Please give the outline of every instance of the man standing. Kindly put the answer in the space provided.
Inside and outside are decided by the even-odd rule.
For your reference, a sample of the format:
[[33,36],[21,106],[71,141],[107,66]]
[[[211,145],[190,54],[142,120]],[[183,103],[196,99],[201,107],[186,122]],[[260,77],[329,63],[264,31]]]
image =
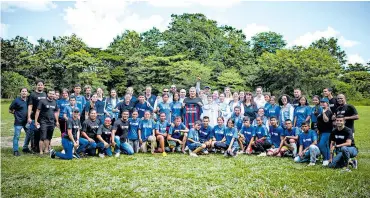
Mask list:
[[299,107],[299,101],[302,95],[301,90],[299,88],[295,88],[294,91],[294,99],[292,105],[293,103],[293,105],[295,109],[298,105]]
[[333,98],[332,92],[332,88],[325,88],[324,90],[323,88],[324,97],[328,98],[329,102],[329,105],[331,112],[335,112],[338,105],[337,102],[337,100],[334,96]]
[[179,101],[182,103],[183,103],[183,102],[186,97],[186,90],[185,89],[181,89],[180,91],[180,95],[179,93],[180,97]]
[[261,86],[258,86],[256,89],[256,98],[255,96],[254,101],[256,104],[258,109],[260,108],[264,108],[266,103],[264,96],[262,95],[263,91]]
[[[353,168],[357,169],[357,160],[350,160],[350,158],[353,158],[357,156],[358,152],[357,148],[355,144],[351,129],[350,128],[345,126],[345,121],[344,116],[340,115],[336,117],[336,127],[331,134],[330,139],[331,142],[330,147],[330,152],[331,154],[329,167],[332,168],[339,168],[344,167],[344,171],[350,172],[349,165],[350,164],[352,164]],[[335,158],[334,156],[334,151],[336,154]]]
[[349,104],[346,103],[346,99],[344,94],[339,94],[337,97],[338,102],[338,106],[335,112],[335,116],[343,115],[346,122],[345,121],[345,126],[351,129],[354,137],[355,130],[354,125],[354,120],[358,120],[359,118],[356,108],[353,105]]
[[201,99],[198,97],[196,97],[196,91],[195,87],[191,87],[189,90],[189,98],[185,98],[183,102],[184,112],[184,123],[187,128],[191,129],[193,126],[194,125],[195,121],[200,120],[200,116],[202,112],[202,108],[203,104]]
[[48,93],[47,98],[40,101],[38,104],[35,116],[35,124],[37,128],[40,128],[40,132],[39,151],[41,155],[44,153],[49,153],[49,148],[55,126],[59,127],[58,115],[58,111],[59,109],[54,99],[55,97],[55,91],[53,90],[49,90]]
[[36,127],[35,122],[35,116],[36,110],[38,106],[39,101],[43,99],[46,99],[46,94],[47,93],[43,92],[44,88],[44,82],[41,80],[37,80],[36,83],[36,90],[30,94],[29,98],[28,99],[28,114],[27,112],[28,118],[29,129],[26,135],[25,142],[22,151],[26,153],[30,151],[28,147],[29,142],[31,141],[31,149],[35,152],[39,152],[39,144],[40,136],[39,129]]
[[[11,104],[9,108],[9,112],[13,114],[15,119],[14,122],[14,126],[13,147],[13,152],[14,156],[19,156],[18,146],[19,136],[20,138],[21,129],[23,128],[27,134],[28,129],[26,128],[27,120],[27,112],[28,108],[27,105],[27,101],[28,89],[26,88],[22,88],[20,92],[20,97],[17,97]],[[26,148],[29,146],[25,144]]]
[[90,101],[91,96],[92,92],[92,89],[90,85],[85,85],[84,87],[85,97],[85,101]]
[[153,108],[156,101],[156,96],[154,95],[152,95],[152,88],[149,86],[147,86],[145,90],[145,99],[148,103],[149,101],[150,106]]

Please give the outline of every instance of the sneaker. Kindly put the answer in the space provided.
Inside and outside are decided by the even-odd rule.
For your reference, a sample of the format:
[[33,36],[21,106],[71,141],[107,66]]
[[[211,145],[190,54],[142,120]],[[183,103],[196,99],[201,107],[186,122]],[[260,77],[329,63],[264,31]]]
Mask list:
[[217,153],[217,150],[213,148],[211,151],[215,153]]
[[26,148],[27,149],[22,149],[22,152],[25,153],[32,153],[30,149]]
[[116,154],[115,152],[115,156],[117,159],[120,155],[120,153],[118,151]]
[[238,151],[237,154],[245,154],[245,152],[243,151]]
[[197,153],[191,152],[188,154],[193,157],[198,157],[198,155],[196,154]]
[[328,160],[324,160],[322,164],[322,166],[328,166],[329,165],[329,161]]
[[14,157],[15,155],[16,157],[20,156],[19,152],[18,151],[14,151],[13,155],[14,153]]
[[73,156],[73,158],[80,159],[80,156],[76,153],[74,153]]
[[309,166],[315,166],[315,163],[312,163],[312,162],[307,165]]
[[221,150],[221,154],[224,154],[226,152],[223,150]]
[[350,165],[351,165],[353,169],[357,169],[358,167],[358,161],[355,159],[354,159],[350,161]]
[[65,150],[62,150],[61,153],[64,154],[65,154]]
[[186,146],[184,150],[186,151],[189,150],[188,146]]
[[165,147],[165,151],[167,152],[171,152],[171,149],[169,147]]
[[264,152],[263,152],[258,155],[256,156],[260,157],[264,157],[268,155]]
[[205,149],[202,153],[206,155],[208,155],[210,153],[206,150]]
[[102,158],[106,157],[105,156],[103,153],[99,153],[99,157]]
[[56,153],[54,149],[51,149],[50,152],[50,156],[51,158],[55,158],[55,155]]
[[224,157],[228,157],[228,156],[227,152],[225,152],[223,153]]
[[164,157],[168,155],[167,154],[166,152],[162,152],[162,156]]
[[343,172],[350,172],[352,171],[348,168],[344,168],[340,171]]

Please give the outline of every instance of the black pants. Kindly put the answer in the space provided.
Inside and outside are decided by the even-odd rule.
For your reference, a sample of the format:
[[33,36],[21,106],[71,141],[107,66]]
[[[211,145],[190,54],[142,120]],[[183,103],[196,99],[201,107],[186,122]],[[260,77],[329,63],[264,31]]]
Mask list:
[[271,148],[272,145],[268,142],[265,140],[263,141],[256,141],[254,145],[252,145],[252,149],[256,151],[257,152],[264,152],[268,149]]
[[62,134],[67,134],[67,121],[63,118],[59,118],[59,122],[61,134],[64,135]]
[[38,153],[40,151],[39,149],[40,133],[40,129],[38,129],[35,127],[33,134],[33,139],[31,141],[31,148],[34,152]]

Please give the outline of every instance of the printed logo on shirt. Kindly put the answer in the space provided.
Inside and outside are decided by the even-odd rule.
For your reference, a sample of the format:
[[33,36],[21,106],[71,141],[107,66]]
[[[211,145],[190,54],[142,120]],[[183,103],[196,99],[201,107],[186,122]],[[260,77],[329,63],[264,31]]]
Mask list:
[[271,135],[275,136],[279,136],[279,134],[277,133],[272,132]]
[[309,142],[313,140],[310,138],[306,139],[303,139],[303,142]]
[[78,129],[79,127],[79,125],[73,125],[74,130],[75,129]]
[[215,133],[218,134],[223,134],[222,130],[216,130]]
[[128,126],[121,126],[121,129],[128,129],[130,127]]
[[38,97],[38,100],[45,99],[47,98],[45,97]]
[[46,104],[46,108],[50,108],[55,109],[55,106],[47,105]]
[[335,138],[338,139],[345,139],[345,136],[337,135],[335,135]]

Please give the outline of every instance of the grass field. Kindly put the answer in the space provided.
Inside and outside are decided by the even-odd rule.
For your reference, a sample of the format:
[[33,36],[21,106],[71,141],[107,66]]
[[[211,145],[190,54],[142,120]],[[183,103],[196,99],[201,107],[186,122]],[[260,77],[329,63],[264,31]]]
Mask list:
[[[160,155],[140,154],[132,156],[122,156],[118,158],[87,158],[79,160],[66,161],[31,155],[23,155],[17,158],[12,156],[11,148],[2,148],[1,159],[1,189],[2,197],[370,197],[370,139],[368,123],[370,119],[370,107],[357,107],[361,119],[355,122],[356,128],[355,141],[361,152],[358,157],[359,168],[349,173],[343,173],[339,170],[324,168],[319,165],[308,167],[304,164],[295,164],[292,159],[284,158],[272,158],[240,155],[235,158],[225,158],[221,155],[211,155],[192,158],[187,155],[175,154],[169,154],[166,158]],[[7,106],[3,104],[1,125],[2,137],[11,135],[12,117],[7,114]]]

